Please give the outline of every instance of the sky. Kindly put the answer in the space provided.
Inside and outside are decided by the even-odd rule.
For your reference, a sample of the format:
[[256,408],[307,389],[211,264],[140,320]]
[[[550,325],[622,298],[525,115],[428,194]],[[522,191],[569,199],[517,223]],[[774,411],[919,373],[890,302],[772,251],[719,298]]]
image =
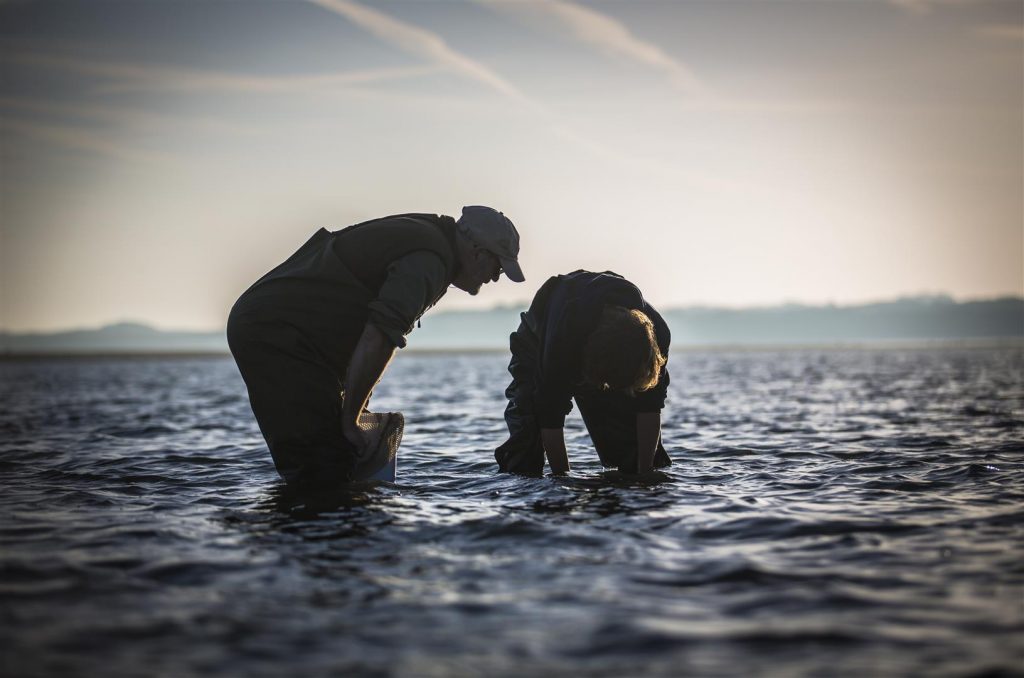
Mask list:
[[508,214],[520,231],[525,282],[488,284],[476,298],[453,289],[438,306],[444,310],[526,303],[549,276],[581,268],[616,271],[636,283],[657,308],[697,305],[853,304],[927,293],[974,299],[1024,293],[1024,8],[1020,0],[737,0],[613,2],[355,1],[345,0],[0,2],[0,330],[45,331],[133,320],[168,329],[212,330],[223,326],[234,298],[321,227],[332,229],[403,211],[458,215],[463,205],[487,204]]

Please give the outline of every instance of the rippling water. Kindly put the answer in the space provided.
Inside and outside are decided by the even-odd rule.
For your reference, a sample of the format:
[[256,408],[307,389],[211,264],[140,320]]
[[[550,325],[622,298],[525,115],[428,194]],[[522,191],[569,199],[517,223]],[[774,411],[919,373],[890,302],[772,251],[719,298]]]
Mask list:
[[491,451],[503,438],[505,355],[399,355],[375,393],[374,410],[403,410],[408,421],[397,483],[314,497],[289,497],[274,474],[231,359],[0,362],[0,578],[2,674],[9,675],[593,675],[996,675],[1020,672],[1024,657],[1024,350],[964,349],[676,353],[663,437],[674,463],[662,481],[642,484],[601,472],[578,416],[572,414],[566,430],[574,472],[570,478],[527,479],[496,474]]

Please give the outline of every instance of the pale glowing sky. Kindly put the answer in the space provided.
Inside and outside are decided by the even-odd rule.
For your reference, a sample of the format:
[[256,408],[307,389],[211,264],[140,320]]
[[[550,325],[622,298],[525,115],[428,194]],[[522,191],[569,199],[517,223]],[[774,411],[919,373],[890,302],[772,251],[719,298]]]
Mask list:
[[581,268],[615,270],[636,282],[656,306],[863,302],[921,293],[949,293],[960,299],[1024,293],[1024,117],[1024,4],[1017,0],[583,2],[113,2],[0,2],[0,328],[17,331],[93,326],[132,318],[165,328],[212,329],[222,326],[232,302],[247,285],[288,255],[318,227],[338,228],[385,214],[412,211],[458,214],[463,204],[488,204],[504,211],[520,227],[526,284],[489,284],[476,299],[453,289],[439,306],[455,309],[526,301],[549,275]]

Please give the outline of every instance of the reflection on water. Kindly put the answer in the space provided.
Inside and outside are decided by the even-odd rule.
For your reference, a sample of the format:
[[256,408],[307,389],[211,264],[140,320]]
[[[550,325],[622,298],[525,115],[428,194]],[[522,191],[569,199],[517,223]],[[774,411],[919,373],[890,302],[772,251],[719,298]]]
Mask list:
[[503,438],[504,356],[399,356],[375,394],[375,409],[403,411],[408,419],[396,483],[296,496],[277,480],[230,359],[0,363],[0,510],[3,669],[6,674],[187,675],[229,672],[244,675],[764,675],[963,674],[1019,670],[1024,660],[1024,475],[1024,356],[1018,348],[981,350],[810,351],[676,354],[664,436],[674,463],[659,480],[643,482],[600,469],[578,416],[571,415],[566,435],[575,470],[571,477],[530,479],[496,474],[491,451]]

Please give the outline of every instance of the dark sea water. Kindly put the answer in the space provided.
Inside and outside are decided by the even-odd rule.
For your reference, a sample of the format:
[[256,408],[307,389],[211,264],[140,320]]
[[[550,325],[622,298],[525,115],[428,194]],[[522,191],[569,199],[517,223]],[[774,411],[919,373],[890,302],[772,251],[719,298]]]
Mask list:
[[403,410],[407,420],[397,483],[302,498],[283,492],[249,410],[242,383],[230,358],[0,362],[0,673],[6,676],[378,675],[383,676],[708,676],[1020,675],[1024,667],[1024,352],[1020,348],[928,349],[676,352],[663,438],[675,463],[660,482],[641,483],[603,474],[575,413],[566,428],[574,474],[566,478],[527,479],[496,474],[491,449],[503,440],[505,355],[399,355],[375,393],[374,410]]

